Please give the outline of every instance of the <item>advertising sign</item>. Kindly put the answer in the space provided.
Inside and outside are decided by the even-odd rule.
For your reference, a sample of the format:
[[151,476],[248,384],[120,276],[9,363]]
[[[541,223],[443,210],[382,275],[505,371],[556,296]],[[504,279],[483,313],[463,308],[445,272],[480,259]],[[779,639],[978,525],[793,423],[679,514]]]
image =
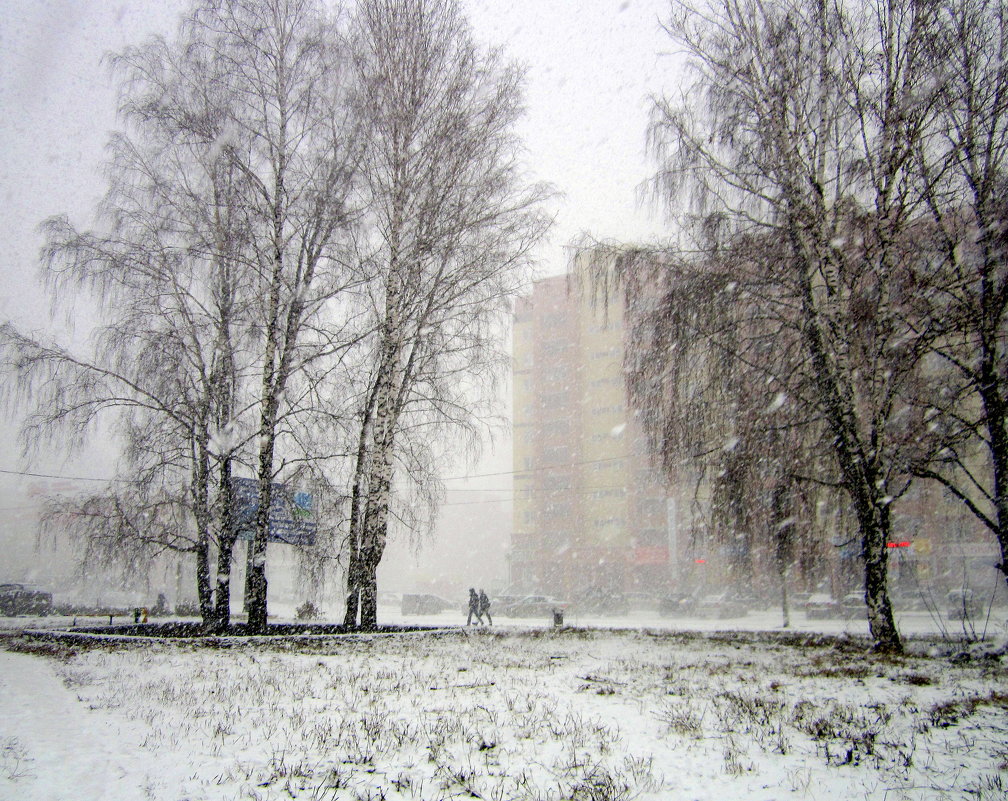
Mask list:
[[[313,499],[311,493],[290,491],[284,484],[274,483],[272,487],[268,532],[268,541],[297,545],[314,545],[317,526],[313,511]],[[252,540],[259,505],[258,480],[247,478],[232,478],[234,517],[239,539]]]

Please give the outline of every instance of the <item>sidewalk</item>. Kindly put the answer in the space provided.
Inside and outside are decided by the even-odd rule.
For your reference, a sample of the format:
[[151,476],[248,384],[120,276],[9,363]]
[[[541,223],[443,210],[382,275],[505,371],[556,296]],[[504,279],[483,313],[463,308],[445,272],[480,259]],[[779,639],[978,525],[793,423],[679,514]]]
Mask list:
[[55,674],[53,663],[43,658],[0,650],[0,800],[5,801],[67,801],[133,801],[150,798],[159,768],[137,745],[124,750],[124,743],[137,743],[138,732],[130,731],[128,722],[118,721],[103,711],[87,709]]

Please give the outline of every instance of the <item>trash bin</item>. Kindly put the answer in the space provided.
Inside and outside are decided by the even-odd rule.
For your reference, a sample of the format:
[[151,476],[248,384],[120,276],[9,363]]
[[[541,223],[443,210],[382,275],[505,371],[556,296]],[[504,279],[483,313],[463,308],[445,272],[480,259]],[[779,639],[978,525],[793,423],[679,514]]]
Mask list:
[[555,627],[559,627],[563,625],[563,610],[557,609],[553,609],[553,624]]

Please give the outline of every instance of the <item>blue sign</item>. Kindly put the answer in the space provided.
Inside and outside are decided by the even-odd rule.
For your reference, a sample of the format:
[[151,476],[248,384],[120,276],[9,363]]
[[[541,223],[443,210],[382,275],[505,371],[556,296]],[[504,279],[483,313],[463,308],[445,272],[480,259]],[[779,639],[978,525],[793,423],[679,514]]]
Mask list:
[[[317,527],[313,512],[313,499],[311,494],[306,492],[290,492],[284,484],[273,483],[271,490],[271,499],[268,528],[268,541],[297,545],[314,545]],[[253,538],[259,506],[259,483],[257,479],[241,478],[232,478],[233,512],[239,539],[249,540]]]

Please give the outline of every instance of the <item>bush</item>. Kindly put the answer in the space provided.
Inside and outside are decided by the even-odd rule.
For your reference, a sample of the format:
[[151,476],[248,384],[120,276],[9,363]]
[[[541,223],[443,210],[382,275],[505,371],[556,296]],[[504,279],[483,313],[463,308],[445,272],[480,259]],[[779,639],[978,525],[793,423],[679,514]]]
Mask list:
[[175,604],[175,615],[179,617],[201,617],[201,611],[198,603],[190,601],[181,601]]
[[310,601],[307,601],[297,608],[296,613],[296,620],[314,620],[320,618],[320,612],[316,606]]

